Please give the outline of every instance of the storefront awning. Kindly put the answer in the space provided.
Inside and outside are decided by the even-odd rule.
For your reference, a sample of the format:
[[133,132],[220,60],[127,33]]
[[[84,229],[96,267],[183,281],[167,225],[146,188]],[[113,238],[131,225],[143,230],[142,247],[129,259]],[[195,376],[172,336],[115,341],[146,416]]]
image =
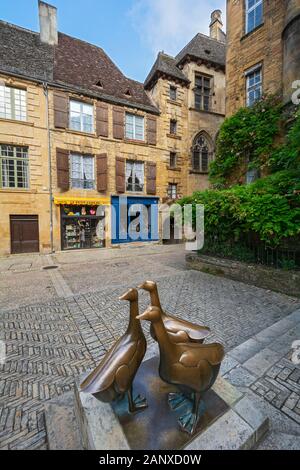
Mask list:
[[70,197],[54,197],[54,202],[56,205],[60,205],[89,206],[110,205],[110,197],[90,198],[78,197],[74,197],[68,196]]

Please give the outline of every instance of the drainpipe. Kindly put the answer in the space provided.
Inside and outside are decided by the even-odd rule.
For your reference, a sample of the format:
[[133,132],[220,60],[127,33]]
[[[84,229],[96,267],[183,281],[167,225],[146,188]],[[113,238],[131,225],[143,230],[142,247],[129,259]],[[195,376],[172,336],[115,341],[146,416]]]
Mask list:
[[43,86],[44,93],[46,100],[46,123],[48,142],[48,161],[49,183],[49,193],[50,215],[50,246],[51,254],[54,253],[53,232],[53,201],[52,178],[52,171],[51,148],[51,133],[50,129],[49,108],[49,94],[48,83],[44,81]]

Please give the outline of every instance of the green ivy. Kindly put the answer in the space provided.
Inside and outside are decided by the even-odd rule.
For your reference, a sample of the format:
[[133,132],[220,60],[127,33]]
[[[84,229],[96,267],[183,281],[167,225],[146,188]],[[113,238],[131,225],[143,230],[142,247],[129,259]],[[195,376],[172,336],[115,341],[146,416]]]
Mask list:
[[242,108],[234,115],[226,119],[221,127],[217,142],[216,157],[210,166],[210,182],[217,187],[228,186],[228,177],[232,174],[233,170],[237,169],[248,162],[250,168],[261,168],[269,159],[276,146],[274,140],[279,131],[282,117],[282,107],[280,99],[277,95],[264,97],[251,107]]

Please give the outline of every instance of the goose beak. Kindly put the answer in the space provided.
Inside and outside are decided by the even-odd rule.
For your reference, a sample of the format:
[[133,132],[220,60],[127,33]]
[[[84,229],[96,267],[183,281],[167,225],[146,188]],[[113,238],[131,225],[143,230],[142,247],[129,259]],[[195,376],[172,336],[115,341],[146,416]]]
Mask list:
[[146,320],[146,315],[147,314],[143,313],[141,314],[137,316],[136,315],[136,319],[141,320]]
[[122,300],[127,300],[127,294],[129,293],[126,293],[121,296],[119,298],[120,302]]

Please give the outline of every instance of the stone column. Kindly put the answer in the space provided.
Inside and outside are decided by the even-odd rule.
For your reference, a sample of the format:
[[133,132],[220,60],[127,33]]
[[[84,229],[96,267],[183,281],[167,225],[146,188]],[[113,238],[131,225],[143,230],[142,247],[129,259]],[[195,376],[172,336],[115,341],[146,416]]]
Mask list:
[[285,24],[283,32],[283,87],[284,103],[289,103],[292,95],[295,90],[292,87],[293,82],[300,79],[300,0],[285,0],[286,6],[286,11]]

